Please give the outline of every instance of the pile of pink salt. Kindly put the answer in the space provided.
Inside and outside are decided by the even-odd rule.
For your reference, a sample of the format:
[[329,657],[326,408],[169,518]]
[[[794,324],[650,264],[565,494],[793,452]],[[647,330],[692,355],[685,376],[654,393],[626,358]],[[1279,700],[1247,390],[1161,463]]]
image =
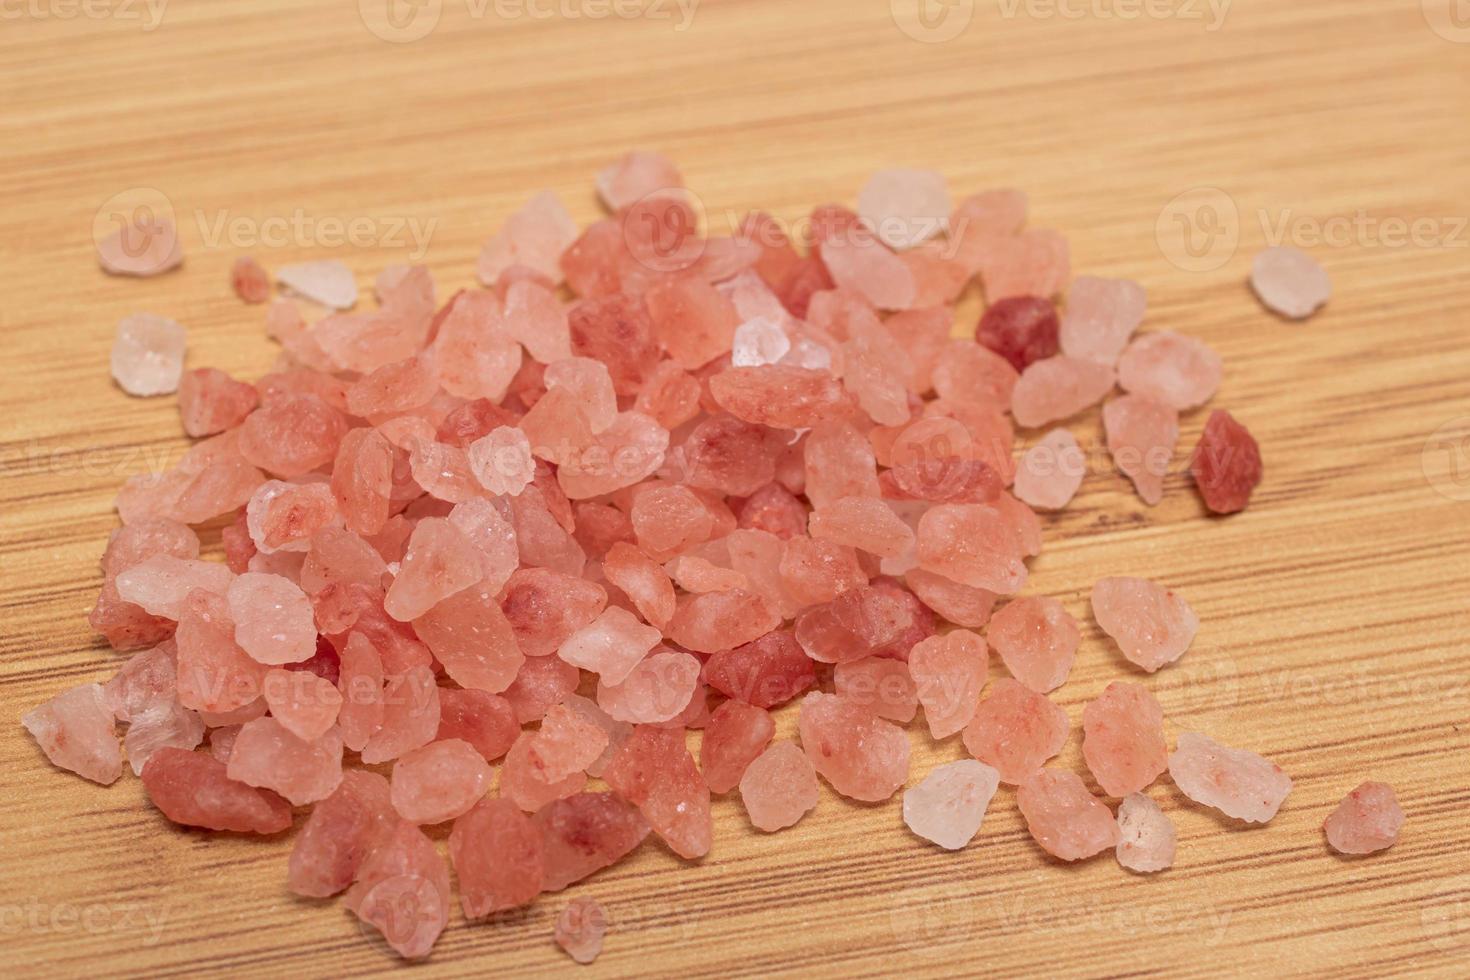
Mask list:
[[[252,383],[206,367],[183,373],[183,333],[159,318],[130,317],[114,354],[114,374],[134,394],[179,390],[180,423],[197,442],[174,467],[126,482],[91,623],[123,657],[112,680],[67,689],[22,719],[53,764],[105,785],[132,767],[158,811],[181,826],[270,836],[298,823],[287,878],[295,893],[342,902],[405,959],[428,956],[458,904],[466,921],[525,907],[612,867],[647,845],[696,863],[717,848],[714,814],[736,791],[753,829],[773,834],[800,822],[830,793],[881,806],[902,791],[902,819],[914,834],[947,850],[966,846],[1003,785],[1044,850],[1071,861],[1114,847],[1123,867],[1152,872],[1174,860],[1169,819],[1140,793],[1167,768],[1188,797],[1254,820],[1273,814],[1290,782],[1268,762],[1185,735],[1169,757],[1161,707],[1142,683],[1116,683],[1082,711],[1082,757],[1118,813],[1073,773],[1044,768],[1066,746],[1073,720],[1049,695],[1068,681],[1082,639],[1074,608],[1024,590],[1047,523],[1032,509],[1063,510],[1084,483],[1089,459],[1071,432],[1021,433],[1101,406],[1111,450],[1146,502],[1160,499],[1178,434],[1219,387],[1222,366],[1204,345],[1168,332],[1136,334],[1147,304],[1135,282],[1071,277],[1065,238],[1027,227],[1024,195],[996,190],[953,204],[939,174],[901,169],[876,175],[857,203],[817,207],[804,242],[754,213],[731,236],[703,230],[677,167],[657,153],[631,153],[596,176],[608,214],[581,231],[554,194],[537,194],[484,245],[475,286],[442,295],[425,267],[385,268],[363,310],[352,270],[330,259],[273,270],[241,258],[230,281],[244,303],[267,300],[272,279],[288,296],[265,309],[266,330],[283,348],[270,373]],[[1131,661],[1153,673],[1187,649],[1199,622],[1181,598],[1144,579],[1102,578],[1093,591],[1093,615]],[[1260,452],[1244,428],[1217,411],[1191,464],[1211,510],[1239,511],[1260,477]],[[580,963],[596,957],[607,922],[597,903],[574,896],[557,917],[554,940]],[[1348,850],[1388,837],[1380,793],[1361,790],[1362,806],[1329,819],[1329,839]],[[914,779],[912,755],[958,736],[969,756]],[[955,305],[973,287],[988,301],[980,322],[956,331]],[[127,261],[109,241],[99,255],[112,272],[161,271]],[[221,549],[202,548],[195,527],[221,526]]]

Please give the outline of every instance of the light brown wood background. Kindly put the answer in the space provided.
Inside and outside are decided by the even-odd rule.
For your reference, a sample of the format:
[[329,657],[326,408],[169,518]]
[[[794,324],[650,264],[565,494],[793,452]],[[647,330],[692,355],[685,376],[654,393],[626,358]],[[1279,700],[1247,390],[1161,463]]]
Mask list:
[[[446,0],[429,36],[393,44],[370,33],[354,0],[171,0],[158,23],[141,3],[15,0],[0,14],[0,336],[5,344],[0,562],[0,958],[11,975],[340,975],[396,968],[339,907],[295,900],[284,887],[288,838],[264,842],[173,831],[146,803],[132,776],[105,790],[52,770],[17,724],[22,711],[69,685],[109,677],[118,660],[85,626],[116,488],[128,474],[175,460],[184,446],[171,399],[130,400],[109,383],[106,358],[116,320],[139,309],[174,316],[190,328],[190,362],[257,376],[275,357],[256,308],[242,307],[225,288],[230,261],[248,251],[270,266],[313,257],[343,257],[362,279],[412,251],[398,224],[433,225],[426,260],[445,289],[469,282],[478,245],[534,189],[556,189],[583,222],[596,215],[591,174],[628,147],[660,148],[676,158],[718,230],[753,206],[793,220],[824,200],[852,201],[868,171],[889,164],[938,168],[958,195],[1011,184],[1031,192],[1034,222],[1069,234],[1077,271],[1139,278],[1150,291],[1149,326],[1198,334],[1227,358],[1219,398],[1260,436],[1268,473],[1250,512],[1226,522],[1208,519],[1181,475],[1160,507],[1146,510],[1116,477],[1095,472],[1069,512],[1053,520],[1032,581],[1085,619],[1089,584],[1106,573],[1153,575],[1184,592],[1205,623],[1186,659],[1149,680],[1177,730],[1199,729],[1279,760],[1297,784],[1281,815],[1265,829],[1236,830],[1184,801],[1166,780],[1154,789],[1181,834],[1177,867],[1155,878],[1130,877],[1107,856],[1075,867],[1045,860],[1002,790],[976,843],[960,854],[939,853],[904,832],[897,802],[865,808],[824,791],[820,807],[790,833],[758,837],[735,799],[719,800],[714,853],[689,868],[656,843],[577,889],[603,901],[614,923],[603,956],[585,975],[981,974],[1470,974],[1470,614],[1470,441],[1470,126],[1470,30],[1432,29],[1419,0],[1235,0],[1220,23],[1199,0],[1160,0],[1137,18],[1130,0],[1073,0],[1070,6],[957,2],[923,42],[902,31],[885,0],[704,0],[691,19],[595,17],[599,0],[553,0],[583,17],[506,16],[526,8]],[[189,253],[183,270],[149,283],[106,278],[93,261],[92,224],[117,194],[154,187],[170,199]],[[423,973],[524,975],[572,968],[549,939],[559,895],[501,923],[466,926],[457,914]],[[1325,313],[1299,326],[1266,315],[1244,285],[1251,256],[1284,221],[1331,273],[1338,293]],[[1366,777],[1392,782],[1409,816],[1401,844],[1368,860],[1328,854],[1318,826],[1342,795]],[[1125,667],[1089,620],[1076,671],[1059,696],[1071,718]],[[915,776],[960,751],[915,732]],[[337,247],[319,222],[365,219],[370,241]],[[284,241],[256,245],[249,236],[300,215]],[[1186,417],[1182,446],[1192,446],[1205,417]],[[1190,219],[1203,263],[1183,250]],[[1061,762],[1081,765],[1076,731]]]

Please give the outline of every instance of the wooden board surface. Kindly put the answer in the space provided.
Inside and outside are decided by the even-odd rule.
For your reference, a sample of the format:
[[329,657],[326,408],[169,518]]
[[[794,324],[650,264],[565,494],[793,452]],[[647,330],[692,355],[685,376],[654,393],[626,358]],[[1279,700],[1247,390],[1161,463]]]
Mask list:
[[[0,950],[11,975],[340,975],[395,968],[340,908],[296,900],[283,887],[288,839],[261,842],[172,832],[130,777],[105,790],[51,770],[16,721],[24,710],[69,685],[109,677],[118,660],[86,627],[115,490],[127,475],[176,460],[184,445],[171,399],[129,400],[109,383],[106,355],[118,317],[144,308],[178,318],[191,330],[191,363],[259,375],[275,357],[256,308],[243,308],[224,288],[232,259],[249,252],[268,263],[343,257],[366,284],[381,265],[417,257],[411,230],[430,231],[425,259],[445,288],[469,282],[479,242],[534,189],[557,190],[583,222],[597,214],[589,180],[599,165],[630,147],[657,147],[676,157],[717,231],[754,206],[794,221],[820,201],[850,201],[871,169],[908,164],[942,170],[957,194],[1012,184],[1030,191],[1034,223],[1069,234],[1077,271],[1138,278],[1150,291],[1149,327],[1197,334],[1225,355],[1227,378],[1217,400],[1249,423],[1264,446],[1268,474],[1250,512],[1225,522],[1206,518],[1181,474],[1161,506],[1146,510],[1113,475],[1092,473],[1072,509],[1050,522],[1033,583],[1085,619],[1088,587],[1103,573],[1153,575],[1184,592],[1205,623],[1186,660],[1150,679],[1175,731],[1200,730],[1275,758],[1297,781],[1284,810],[1266,829],[1236,830],[1184,801],[1167,781],[1153,789],[1180,831],[1178,866],[1154,879],[1130,877],[1106,857],[1072,868],[1043,859],[1003,789],[973,847],[943,855],[904,833],[897,803],[855,807],[824,788],[820,808],[788,834],[757,837],[734,798],[717,802],[715,852],[692,869],[655,843],[581,889],[606,904],[615,927],[590,976],[767,974],[1217,974],[1231,969],[1334,976],[1470,972],[1470,700],[1467,434],[1470,430],[1470,169],[1470,29],[1435,0],[1238,0],[1221,11],[1196,0],[955,3],[896,19],[887,0],[704,0],[692,16],[619,18],[596,0],[423,4],[419,19],[382,20],[382,0],[235,0],[157,5],[30,0],[6,5],[0,29],[0,335],[5,345],[0,659]],[[189,249],[183,271],[146,283],[104,277],[93,260],[93,222],[138,187],[167,195]],[[549,940],[561,896],[502,922],[467,927],[457,914],[423,973],[524,975],[570,968]],[[1282,235],[1316,254],[1337,285],[1331,308],[1302,326],[1266,316],[1243,285],[1252,253]],[[1318,826],[1340,797],[1366,777],[1392,782],[1410,818],[1399,846],[1367,861],[1328,854]],[[1058,697],[1072,719],[1125,667],[1088,618],[1077,669]],[[914,733],[916,774],[961,751]],[[1193,445],[1205,413],[1185,417],[1181,445]],[[365,239],[342,245],[341,226],[356,220]],[[1081,766],[1076,731],[1060,762]]]

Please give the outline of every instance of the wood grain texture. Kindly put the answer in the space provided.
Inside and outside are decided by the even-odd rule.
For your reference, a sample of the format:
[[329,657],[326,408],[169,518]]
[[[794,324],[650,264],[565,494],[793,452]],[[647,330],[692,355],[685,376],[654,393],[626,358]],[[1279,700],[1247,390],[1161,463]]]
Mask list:
[[[4,339],[0,698],[0,948],[11,975],[359,975],[397,967],[339,907],[295,900],[283,887],[289,838],[262,842],[171,831],[130,777],[105,790],[51,770],[16,722],[22,711],[69,685],[110,676],[118,660],[86,627],[115,490],[127,475],[174,460],[185,446],[171,399],[129,400],[109,383],[106,354],[117,318],[143,308],[178,318],[191,330],[191,362],[258,376],[275,357],[256,308],[243,308],[225,288],[230,261],[249,251],[269,265],[328,255],[348,260],[362,280],[412,250],[390,230],[409,219],[433,227],[426,260],[445,287],[469,282],[480,241],[535,188],[557,190],[584,223],[596,214],[589,178],[600,164],[631,147],[659,147],[677,159],[717,230],[753,206],[794,221],[820,201],[852,201],[867,172],[884,165],[938,168],[958,194],[1013,184],[1031,193],[1034,224],[1065,231],[1079,272],[1137,277],[1150,291],[1149,326],[1200,335],[1225,356],[1228,374],[1218,399],[1256,430],[1268,471],[1252,510],[1227,522],[1208,519],[1180,474],[1160,507],[1145,510],[1116,477],[1092,473],[1074,507],[1051,521],[1033,584],[1085,618],[1087,589],[1100,574],[1148,574],[1184,592],[1205,623],[1186,660],[1148,680],[1177,730],[1200,730],[1275,758],[1297,781],[1286,808],[1268,828],[1238,831],[1184,801],[1166,780],[1154,790],[1181,834],[1178,866],[1154,879],[1129,876],[1106,857],[1071,868],[1043,858],[1002,790],[975,845],[944,855],[905,834],[896,805],[854,806],[832,795],[790,833],[757,836],[734,798],[718,801],[715,852],[692,869],[655,843],[581,888],[606,904],[614,924],[603,957],[581,975],[723,977],[774,973],[1208,976],[1230,971],[1345,976],[1470,973],[1470,668],[1464,638],[1470,631],[1470,485],[1460,452],[1470,428],[1470,235],[1462,225],[1470,205],[1470,46],[1435,34],[1416,0],[1236,0],[1213,30],[1207,7],[1182,0],[1129,20],[1120,1],[1066,7],[976,3],[957,37],[924,44],[897,28],[887,0],[705,0],[691,20],[504,17],[452,0],[427,38],[390,44],[368,32],[353,0],[174,0],[151,31],[146,7],[99,6],[107,16],[65,18],[66,0],[7,6],[0,34],[0,334]],[[189,250],[184,270],[146,284],[104,277],[93,260],[92,222],[115,194],[156,187],[172,202]],[[549,940],[557,897],[500,923],[466,926],[457,914],[423,974],[544,974],[570,966]],[[1319,318],[1289,326],[1262,312],[1244,285],[1250,257],[1286,220],[1332,274],[1338,295]],[[1400,845],[1369,860],[1327,854],[1318,826],[1340,797],[1365,777],[1393,783],[1410,818]],[[1089,619],[1076,671],[1058,696],[1072,720],[1125,666]],[[1223,191],[1222,224],[1169,203],[1197,187]],[[1191,272],[1175,211],[1193,220],[1215,268]],[[366,219],[372,241],[335,248],[319,222]],[[914,732],[916,774],[960,753]],[[246,236],[297,215],[312,229],[259,245]],[[1316,245],[1305,236],[1333,217],[1351,222],[1344,236]],[[1418,242],[1395,241],[1393,223],[1419,220]],[[1187,415],[1181,445],[1194,445],[1206,413]],[[1081,766],[1076,731],[1060,762]],[[1095,417],[1077,432],[1097,444]]]

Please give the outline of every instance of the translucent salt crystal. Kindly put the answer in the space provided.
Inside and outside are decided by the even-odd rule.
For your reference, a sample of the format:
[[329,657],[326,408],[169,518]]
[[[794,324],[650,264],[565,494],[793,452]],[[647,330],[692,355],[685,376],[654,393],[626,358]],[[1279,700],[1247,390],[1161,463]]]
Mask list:
[[177,669],[178,696],[181,704],[194,710],[222,713],[245,708],[259,701],[261,684],[267,668],[252,658],[237,642],[228,603],[224,596],[197,589],[188,593],[180,612],[176,640],[178,652]]
[[978,270],[990,251],[1001,246],[1019,232],[1026,223],[1028,211],[1028,199],[1024,192],[1013,189],[998,189],[983,192],[964,199],[955,208],[950,218],[949,243],[959,260],[969,270]]
[[912,272],[902,259],[881,242],[873,239],[865,233],[830,238],[818,244],[818,252],[823,264],[837,285],[861,295],[873,308],[881,310],[905,310],[913,307],[917,296],[917,285]]
[[974,629],[984,626],[989,620],[997,597],[995,593],[966,586],[940,575],[914,567],[904,574],[905,582],[923,604],[956,625]]
[[1292,781],[1280,768],[1261,756],[1247,750],[1229,748],[1201,734],[1186,732],[1179,734],[1175,752],[1168,757],[1168,772],[1180,790],[1193,801],[1219,810],[1229,816],[1252,823],[1266,823],[1274,817],[1292,788]]
[[1173,865],[1176,848],[1176,833],[1172,823],[1153,800],[1139,793],[1132,793],[1122,798],[1117,813],[1119,837],[1115,852],[1119,864],[1128,870],[1140,873],[1150,873],[1165,870]]
[[1146,334],[1134,340],[1123,354],[1118,364],[1118,380],[1121,387],[1131,393],[1142,395],[1181,411],[1197,407],[1209,401],[1219,387],[1223,373],[1222,358],[1200,340],[1168,331]]
[[403,958],[412,960],[427,957],[447,924],[451,899],[448,868],[433,842],[418,827],[407,821],[400,821],[382,844],[368,855],[360,865],[357,880],[344,897],[344,903],[364,923],[378,930],[387,944]]
[[170,641],[148,650],[136,653],[125,661],[114,676],[102,686],[104,702],[118,721],[126,722],[155,703],[172,701],[176,690],[177,680],[175,645]]
[[382,725],[384,714],[384,673],[382,661],[372,643],[360,633],[351,633],[340,654],[340,668],[338,684],[342,699],[338,712],[338,724],[346,748],[360,752]]
[[616,420],[618,412],[617,401],[608,369],[600,362],[584,357],[574,357],[560,360],[548,365],[544,375],[546,388],[563,387],[573,394],[585,414],[592,434],[604,432]]
[[1013,492],[1016,497],[1037,509],[1058,510],[1065,508],[1079,489],[1085,475],[1087,466],[1086,457],[1073,434],[1068,429],[1056,429],[1049,432],[1029,448],[1018,463],[1014,480]]
[[292,294],[335,310],[346,310],[354,306],[358,298],[358,290],[352,271],[342,262],[335,260],[322,260],[283,266],[277,269],[276,279],[282,289]]
[[789,631],[774,630],[749,643],[716,652],[710,655],[704,666],[704,676],[709,685],[729,697],[741,700],[762,708],[771,708],[791,700],[815,684],[815,666]]
[[709,284],[694,278],[679,278],[656,283],[644,296],[656,337],[672,359],[686,370],[695,370],[731,351],[735,332],[741,321],[735,307],[726,296]]
[[254,258],[247,256],[241,256],[233,263],[231,271],[231,285],[237,296],[246,303],[256,304],[264,302],[270,298],[270,278],[265,269]]
[[358,427],[343,435],[334,462],[330,484],[339,512],[348,528],[359,534],[370,535],[379,533],[388,520],[391,494],[393,490],[393,448],[378,430]]
[[1114,387],[1114,371],[1109,364],[1062,355],[1032,363],[1021,375],[1012,393],[1011,410],[1017,424],[1026,428],[1033,428],[1069,418],[1099,402]]
[[941,233],[947,226],[952,205],[944,177],[936,171],[893,169],[874,172],[859,194],[857,210],[867,227],[889,246],[895,249],[911,248]]
[[535,814],[533,820],[544,841],[544,891],[559,891],[597,871],[610,866],[637,848],[650,832],[649,824],[636,809],[613,793],[579,793],[547,805]]
[[1106,849],[1116,847],[1121,837],[1113,813],[1099,800],[1091,795],[1080,777],[1069,771],[1041,770],[1020,784],[1017,791],[1017,803],[1032,836],[1043,849],[1062,860],[1075,861],[1090,857]]
[[1034,296],[1015,296],[998,300],[987,307],[977,327],[975,337],[976,342],[1005,359],[1017,373],[1023,371],[1032,363],[1055,355],[1059,352],[1059,321],[1054,304],[1049,298]]
[[962,628],[947,633],[930,637],[915,644],[908,654],[909,666],[931,735],[936,739],[946,738],[968,725],[974,716],[988,675],[988,652],[985,640],[977,634]]
[[[609,744],[609,735],[600,718],[562,703],[549,708],[541,723],[541,727],[529,744],[529,755],[532,762],[540,766],[548,781],[557,782],[579,772],[584,772],[603,755]],[[589,702],[591,709],[601,715],[608,725],[614,724],[601,710]]]
[[421,825],[444,823],[465,814],[483,797],[490,784],[492,775],[490,767],[474,748],[462,740],[436,741],[404,754],[394,763],[391,780],[391,798],[394,809],[406,820]]
[[1019,784],[1040,770],[1046,761],[1060,752],[1067,739],[1069,724],[1065,712],[1041,694],[1032,691],[1013,679],[1001,678],[995,681],[988,696],[980,704],[963,735],[964,747],[975,757],[995,768],[1004,783]]
[[807,609],[798,616],[795,626],[795,636],[809,657],[816,661],[833,664],[858,660],[869,656],[888,655],[906,658],[911,645],[933,630],[924,631],[920,622],[922,606],[900,589],[876,585],[849,589],[828,603]]
[[810,432],[804,445],[803,458],[805,477],[805,494],[813,507],[821,507],[843,497],[880,497],[880,490],[873,451],[865,436],[846,420],[817,425]]
[[399,820],[391,806],[389,781],[379,774],[364,770],[346,770],[339,788],[314,807],[297,837],[289,861],[289,886],[294,893],[308,897],[325,898],[345,890],[352,882],[366,856],[387,841]]
[[512,745],[502,767],[499,790],[501,796],[510,800],[526,812],[535,812],[553,801],[571,796],[585,789],[587,777],[584,772],[574,769],[559,778],[553,778],[553,774],[532,751],[538,736],[537,732],[523,731]]
[[172,393],[179,389],[187,343],[186,330],[175,321],[151,314],[143,313],[128,316],[119,321],[111,355],[111,374],[126,393],[138,396],[148,396]]
[[473,921],[493,913],[529,904],[540,893],[545,873],[541,835],[530,817],[509,801],[502,799],[484,799],[456,820],[449,837],[449,852],[458,882],[461,903],[466,918]]
[[876,555],[894,557],[903,554],[914,543],[914,532],[882,500],[870,497],[843,497],[829,502],[811,514],[809,526],[813,538],[860,549]]
[[305,552],[310,548],[312,536],[319,530],[339,523],[336,498],[328,483],[295,484],[272,480],[261,484],[252,495],[246,511],[247,525],[251,539],[260,553],[269,554],[282,550]]
[[1337,852],[1350,855],[1362,855],[1384,850],[1397,842],[1405,817],[1392,788],[1383,782],[1366,781],[1349,793],[1323,824],[1329,845]]
[[520,650],[529,658],[542,658],[554,653],[572,635],[595,620],[607,606],[607,592],[596,583],[548,569],[522,567],[512,575],[501,596],[502,608],[515,633]]
[[932,378],[935,390],[940,397],[956,402],[1000,410],[1009,409],[1018,377],[1017,370],[1002,356],[978,344],[962,340],[951,342],[934,368]]
[[311,602],[297,584],[282,576],[248,571],[232,580],[227,592],[230,614],[235,624],[235,640],[253,658],[263,664],[274,665],[296,663],[310,658],[315,652],[317,635]]
[[1263,477],[1263,467],[1259,446],[1248,430],[1225,410],[1215,410],[1207,421],[1199,442],[1191,457],[1191,474],[1207,507],[1215,513],[1226,514],[1238,512],[1246,507],[1255,488]]
[[505,691],[515,679],[524,659],[511,624],[496,601],[495,592],[482,583],[458,592],[440,601],[413,622],[414,630],[452,679],[463,687],[497,693]]
[[1261,251],[1253,260],[1250,281],[1253,289],[1260,300],[1268,309],[1290,319],[1299,320],[1307,318],[1328,301],[1331,295],[1331,283],[1326,273],[1319,264],[1306,253],[1292,246],[1274,246]]
[[851,413],[851,403],[840,381],[829,371],[778,365],[764,365],[759,367],[733,368],[715,375],[709,379],[710,394],[718,405],[736,417],[755,424],[788,429],[809,428],[822,422],[845,417]]
[[115,582],[119,598],[142,608],[152,614],[178,621],[181,617],[185,601],[191,591],[200,590],[223,596],[235,577],[223,564],[195,559],[184,559],[160,553],[118,573]]
[[861,659],[837,664],[834,670],[834,686],[836,693],[850,703],[866,707],[879,717],[906,725],[916,714],[919,702],[917,687],[906,662],[886,657],[867,656]]
[[389,615],[402,622],[417,619],[442,600],[468,587],[480,578],[481,564],[478,549],[465,533],[444,518],[424,518],[415,526],[400,569],[386,596],[384,607]]
[[1179,432],[1178,413],[1174,408],[1143,395],[1127,394],[1110,400],[1104,407],[1102,415],[1109,450],[1118,469],[1133,482],[1140,499],[1151,506],[1162,501],[1165,480],[1168,474]]
[[1060,326],[1059,339],[1062,352],[1068,356],[1112,365],[1116,362],[1145,315],[1147,300],[1143,289],[1137,282],[1080,276],[1071,285]]
[[181,420],[186,433],[194,438],[216,434],[239,425],[259,403],[259,397],[255,386],[234,379],[224,372],[211,368],[189,370],[182,374],[178,389]]
[[917,785],[906,790],[903,797],[903,819],[913,833],[948,850],[959,850],[966,846],[980,830],[986,810],[999,785],[999,776],[994,768],[974,760],[961,760],[936,767]]
[[1066,681],[1072,667],[1081,636],[1077,623],[1060,602],[1052,598],[1027,596],[1014,599],[991,617],[988,638],[1013,678],[1032,690],[1044,694],[1056,689]]
[[289,731],[275,718],[265,717],[244,723],[230,754],[227,773],[230,779],[278,793],[295,805],[303,805],[326,798],[341,783],[343,743],[339,734],[332,730],[314,741],[303,740]]
[[813,692],[806,695],[801,703],[798,724],[802,746],[816,771],[826,779],[838,793],[853,799],[872,802],[888,799],[907,780],[909,764],[909,742],[903,730],[837,695]]
[[520,725],[513,706],[505,697],[485,691],[470,689],[461,690],[447,687],[439,689],[440,714],[435,741],[458,739],[468,742],[489,762],[497,761],[506,754],[520,733]]
[[500,300],[491,292],[467,291],[457,294],[450,302],[448,310],[439,320],[431,351],[440,384],[449,394],[463,398],[487,398],[497,402],[503,398],[522,365],[522,350],[505,327]]
[[636,547],[625,542],[619,542],[612,547],[604,558],[603,571],[609,580],[626,594],[646,621],[657,630],[665,626],[675,611],[676,597],[670,577],[659,564],[649,559]]
[[183,252],[176,228],[172,222],[156,217],[145,209],[135,210],[118,229],[96,243],[99,262],[104,271],[112,275],[151,277],[175,269],[183,260]]
[[428,665],[418,665],[389,678],[381,696],[383,709],[381,722],[360,751],[362,761],[369,765],[393,760],[408,752],[430,743],[437,735],[440,716],[439,689],[435,683],[433,670]]
[[760,596],[741,590],[728,591],[681,597],[666,632],[672,641],[685,648],[698,653],[708,653],[753,641],[779,626],[782,618]]
[[668,562],[665,567],[672,581],[685,591],[691,593],[717,592],[738,589],[750,590],[751,586],[748,578],[742,573],[717,565],[705,558],[693,555],[681,555]]
[[700,769],[712,793],[722,794],[735,789],[749,765],[765,751],[775,733],[775,724],[770,715],[762,709],[737,700],[728,700],[712,713],[701,742],[699,759]]
[[905,381],[912,372],[912,365],[903,349],[886,329],[872,317],[851,324],[851,337],[842,347],[843,383],[862,409],[873,421],[883,425],[900,425],[909,420],[911,412]]
[[267,672],[262,683],[262,692],[272,715],[290,732],[305,741],[313,741],[323,736],[336,723],[343,701],[341,693],[333,682],[304,670],[286,670],[277,668]]
[[598,674],[603,683],[614,685],[622,683],[662,638],[659,630],[641,623],[629,612],[616,606],[604,610],[594,621],[583,627],[562,643],[557,652],[562,659],[578,667]]
[[1099,785],[1108,796],[1121,797],[1144,790],[1167,768],[1167,748],[1164,737],[1162,708],[1152,694],[1142,685],[1126,682],[1112,682],[1098,698],[1088,703],[1083,713],[1083,757]]
[[1184,599],[1172,591],[1148,580],[1130,577],[1101,578],[1092,588],[1091,604],[1096,621],[1117,644],[1127,659],[1151,673],[1175,661],[1188,649],[1198,629],[1199,619]]
[[115,728],[114,712],[104,699],[102,686],[96,684],[85,684],[64,692],[22,716],[21,722],[53,764],[103,785],[109,785],[118,779],[122,770],[122,754]]
[[204,740],[205,726],[199,714],[183,707],[172,697],[152,703],[134,715],[123,740],[123,746],[130,766],[136,775],[140,775],[153,754],[164,748],[194,749]]
[[529,441],[521,430],[501,425],[470,445],[467,451],[470,466],[480,484],[493,494],[519,495],[534,477],[535,465]]
[[940,504],[928,510],[920,520],[917,535],[917,554],[919,567],[970,587],[1002,594],[1012,594],[1021,590],[1027,578],[1027,571],[1012,524],[994,507],[982,504]]
[[763,832],[774,832],[793,825],[817,805],[820,793],[816,772],[806,753],[792,741],[775,742],[748,765],[739,782],[740,794],[751,823]]
[[345,416],[314,394],[300,394],[269,400],[247,418],[239,430],[239,453],[249,462],[283,479],[300,477],[333,461],[348,429]]
[[1013,296],[1053,297],[1065,287],[1070,277],[1070,250],[1067,240],[1056,231],[1032,229],[1008,238],[985,253],[981,271],[987,302],[992,303]]
[[613,790],[638,808],[654,831],[681,857],[692,860],[706,855],[712,843],[712,819],[710,805],[710,791],[687,748],[684,729],[638,725],[610,761],[603,778]]
[[175,748],[163,748],[152,754],[141,775],[143,787],[154,806],[174,823],[213,830],[245,833],[274,834],[289,828],[292,821],[291,804],[273,792],[253,787],[229,778],[226,764],[208,754]]
[[508,217],[503,227],[484,244],[477,261],[476,276],[487,287],[495,286],[503,274],[516,267],[530,270],[548,279],[552,285],[560,284],[562,277],[560,259],[562,254],[577,238],[578,230],[574,221],[558,197],[553,192],[543,191],[536,194],[523,206]]
[[763,317],[757,317],[741,323],[736,329],[732,341],[731,362],[734,367],[755,367],[763,365],[780,363],[792,348],[791,340],[779,322]]
[[650,655],[640,661],[616,684],[600,679],[597,688],[597,704],[613,719],[638,724],[665,722],[677,717],[689,704],[694,695],[700,672],[700,662],[686,653],[663,650]]
[[578,897],[569,902],[558,915],[554,929],[554,937],[557,944],[576,962],[584,965],[592,963],[601,952],[607,925],[606,913],[596,900],[588,897]]
[[683,178],[671,160],[662,154],[649,151],[632,151],[598,172],[595,182],[599,197],[609,210],[618,211],[653,193],[683,187]]
[[664,428],[673,430],[692,419],[699,412],[700,383],[690,374],[671,361],[662,361],[654,368],[643,383],[634,405],[634,409],[654,419]]

